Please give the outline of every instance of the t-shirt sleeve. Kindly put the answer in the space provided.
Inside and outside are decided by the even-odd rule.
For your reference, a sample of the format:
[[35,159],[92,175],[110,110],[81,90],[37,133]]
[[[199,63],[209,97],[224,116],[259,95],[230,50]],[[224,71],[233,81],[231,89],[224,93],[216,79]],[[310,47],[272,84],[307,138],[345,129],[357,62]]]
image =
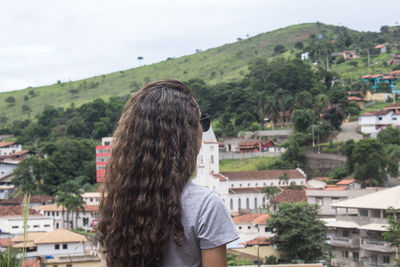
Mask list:
[[224,204],[216,192],[211,192],[206,198],[201,208],[198,221],[198,236],[200,244],[200,249],[209,249],[217,247],[231,242],[239,238],[234,225],[230,216]]

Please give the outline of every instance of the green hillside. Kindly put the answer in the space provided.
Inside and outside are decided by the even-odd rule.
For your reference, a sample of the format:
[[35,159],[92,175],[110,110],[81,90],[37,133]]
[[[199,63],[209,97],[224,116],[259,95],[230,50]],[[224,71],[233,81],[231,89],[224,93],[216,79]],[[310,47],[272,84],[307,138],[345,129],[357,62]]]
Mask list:
[[[48,86],[31,88],[10,92],[0,93],[0,127],[8,122],[19,119],[32,118],[47,105],[52,105],[56,107],[69,107],[73,102],[76,107],[97,98],[107,99],[113,96],[122,96],[138,90],[145,83],[154,79],[171,78],[185,81],[194,78],[200,78],[211,84],[234,80],[238,81],[244,78],[248,71],[250,61],[258,57],[268,58],[274,56],[274,47],[280,44],[285,45],[286,51],[282,55],[286,57],[294,57],[303,51],[294,48],[294,44],[299,41],[307,42],[311,35],[315,36],[322,32],[326,36],[334,37],[342,27],[326,25],[319,23],[309,23],[296,25],[265,33],[249,38],[191,55],[178,58],[171,58],[158,63],[77,81],[58,83]],[[358,68],[365,68],[364,63],[360,61],[357,67],[344,65],[332,65],[332,70],[342,73],[352,78],[364,73],[365,69],[352,76],[348,73],[356,73]],[[346,29],[346,34],[356,36],[358,32]],[[15,99],[14,103],[4,101],[11,96]]]

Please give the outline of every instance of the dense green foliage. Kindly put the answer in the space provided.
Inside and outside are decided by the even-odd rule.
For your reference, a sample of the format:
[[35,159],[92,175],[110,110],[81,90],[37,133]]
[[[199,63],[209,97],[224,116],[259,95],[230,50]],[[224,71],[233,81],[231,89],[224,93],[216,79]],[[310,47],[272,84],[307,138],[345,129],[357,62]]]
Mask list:
[[253,263],[251,260],[242,258],[239,257],[239,253],[229,252],[228,250],[227,255],[227,265],[230,266],[239,266],[248,265],[252,265]]
[[279,249],[285,251],[289,257],[288,261],[297,260],[304,260],[307,262],[315,262],[323,257],[327,246],[326,242],[326,228],[323,221],[317,219],[317,215],[319,207],[316,205],[311,205],[305,202],[291,203],[284,202],[278,205],[279,211],[272,213],[270,218],[267,221],[267,225],[272,229],[275,234],[272,241],[275,242]]
[[[390,243],[393,247],[398,248],[400,245],[400,220],[399,215],[400,217],[400,210],[392,208],[386,209],[386,213],[387,217],[386,218],[388,222],[388,225],[385,232],[382,234],[385,240],[386,241]],[[398,259],[397,262],[398,264]]]

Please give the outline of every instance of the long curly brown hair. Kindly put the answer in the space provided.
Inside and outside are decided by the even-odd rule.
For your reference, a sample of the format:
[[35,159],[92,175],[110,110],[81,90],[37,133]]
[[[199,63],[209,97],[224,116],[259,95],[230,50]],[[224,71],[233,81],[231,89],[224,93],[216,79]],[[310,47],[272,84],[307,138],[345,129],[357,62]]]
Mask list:
[[189,180],[195,168],[199,142],[198,137],[200,112],[197,104],[188,87],[178,81],[172,80],[162,80],[147,84],[139,91],[131,96],[124,109],[114,134],[113,146],[106,170],[106,179],[103,197],[100,206],[100,220],[98,226],[99,236],[108,267],[133,266],[137,267],[146,266],[157,266],[162,262],[163,252],[168,241],[172,237],[177,246],[181,246],[184,235],[184,230],[181,221],[181,207],[180,198],[182,190]]

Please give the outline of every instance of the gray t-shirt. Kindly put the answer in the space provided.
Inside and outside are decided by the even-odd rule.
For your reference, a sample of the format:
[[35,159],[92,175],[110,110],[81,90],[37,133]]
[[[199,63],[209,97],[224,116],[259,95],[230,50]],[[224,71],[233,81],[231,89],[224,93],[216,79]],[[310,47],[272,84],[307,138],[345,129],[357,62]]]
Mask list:
[[221,199],[217,193],[205,187],[188,183],[183,190],[181,198],[182,210],[182,223],[184,227],[184,238],[182,247],[177,247],[175,243],[171,237],[163,257],[162,267],[193,267],[202,266],[201,253],[201,249],[211,249],[228,243],[239,238],[229,213]]

